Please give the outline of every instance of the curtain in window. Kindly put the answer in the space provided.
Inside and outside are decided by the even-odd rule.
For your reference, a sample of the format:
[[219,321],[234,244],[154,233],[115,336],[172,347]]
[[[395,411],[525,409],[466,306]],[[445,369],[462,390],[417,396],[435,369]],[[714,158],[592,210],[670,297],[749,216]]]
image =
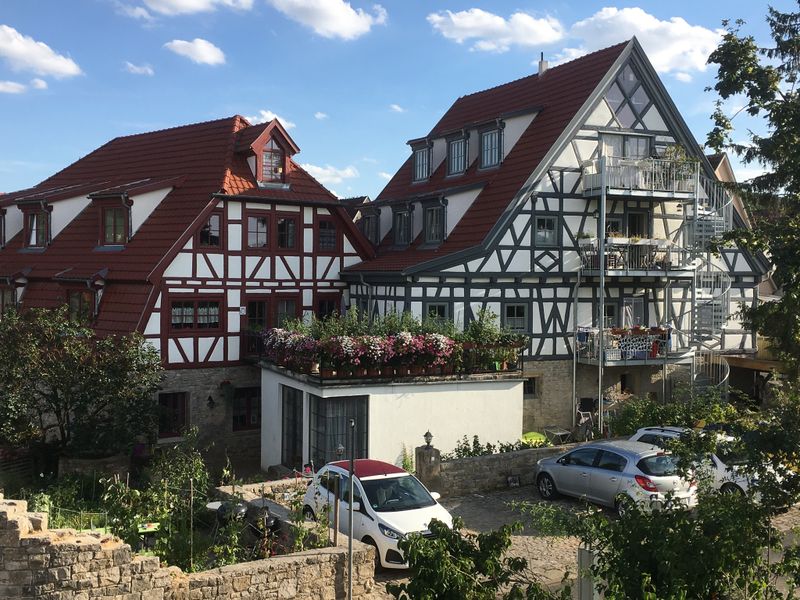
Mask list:
[[341,397],[324,399],[315,395],[310,395],[310,412],[311,456],[316,467],[338,459],[336,449],[340,444],[346,448],[345,458],[349,457],[350,449],[348,445],[349,427],[349,419],[353,417],[356,421],[354,440],[354,458],[367,458],[367,406],[368,396]]

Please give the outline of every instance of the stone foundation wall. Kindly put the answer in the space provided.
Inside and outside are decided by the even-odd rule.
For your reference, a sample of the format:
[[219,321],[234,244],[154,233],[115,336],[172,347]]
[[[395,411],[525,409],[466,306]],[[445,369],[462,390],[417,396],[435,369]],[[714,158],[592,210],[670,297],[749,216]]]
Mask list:
[[537,461],[546,457],[561,454],[574,447],[575,444],[530,449],[484,456],[459,459],[442,462],[438,448],[417,447],[415,453],[416,474],[429,490],[438,492],[443,496],[456,496],[508,488],[510,486],[509,477],[515,478],[518,485],[531,485],[535,483]]
[[[211,446],[207,454],[210,469],[215,470],[225,465],[226,453],[234,465],[241,462],[257,464],[260,458],[260,429],[237,431],[233,431],[233,402],[226,395],[222,382],[229,382],[234,387],[260,387],[260,369],[253,366],[227,367],[167,370],[159,392],[189,392],[189,424],[198,427],[201,445]],[[279,416],[262,415],[262,420]],[[209,397],[214,401],[210,404]]]
[[[177,600],[268,599],[333,600],[346,596],[347,574],[347,553],[342,547],[316,550],[235,565],[198,573],[186,574],[176,567],[162,567],[156,557],[134,555],[127,544],[110,535],[80,533],[73,530],[48,530],[46,513],[29,513],[25,501],[3,500],[0,495],[0,598],[63,600],[86,600],[97,597],[120,600]],[[374,585],[374,549],[354,541],[353,598],[367,599]]]

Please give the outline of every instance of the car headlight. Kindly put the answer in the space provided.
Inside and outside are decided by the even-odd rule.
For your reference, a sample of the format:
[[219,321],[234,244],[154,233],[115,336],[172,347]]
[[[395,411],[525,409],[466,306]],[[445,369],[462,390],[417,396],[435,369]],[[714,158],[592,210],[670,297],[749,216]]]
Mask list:
[[403,534],[392,529],[379,523],[379,529],[382,534],[390,539],[394,539],[398,540],[404,538]]

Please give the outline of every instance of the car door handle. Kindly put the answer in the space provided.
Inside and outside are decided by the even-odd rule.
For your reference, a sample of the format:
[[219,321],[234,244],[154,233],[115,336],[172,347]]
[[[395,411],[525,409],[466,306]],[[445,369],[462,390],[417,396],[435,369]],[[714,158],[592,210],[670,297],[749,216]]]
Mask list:
[[617,482],[619,480],[618,477],[611,477],[608,479],[612,482]]
[[587,477],[588,475],[588,473],[586,472],[581,472],[581,476],[583,477]]

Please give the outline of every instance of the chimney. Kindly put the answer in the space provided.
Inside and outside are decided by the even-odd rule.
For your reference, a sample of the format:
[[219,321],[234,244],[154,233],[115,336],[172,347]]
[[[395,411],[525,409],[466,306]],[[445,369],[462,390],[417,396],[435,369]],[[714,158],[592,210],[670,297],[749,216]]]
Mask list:
[[548,61],[544,60],[543,51],[540,55],[540,59],[538,65],[538,73],[540,77],[542,75],[547,71],[548,67]]

